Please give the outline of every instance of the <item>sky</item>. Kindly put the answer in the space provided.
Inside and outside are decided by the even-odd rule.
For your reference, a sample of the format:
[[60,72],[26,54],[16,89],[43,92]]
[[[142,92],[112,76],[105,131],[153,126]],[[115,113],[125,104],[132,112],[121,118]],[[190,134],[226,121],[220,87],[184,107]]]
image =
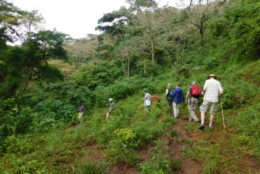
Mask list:
[[[87,36],[87,34],[96,34],[99,32],[94,30],[96,28],[98,19],[102,17],[106,13],[112,12],[112,11],[117,10],[122,6],[127,6],[125,0],[10,0],[13,4],[23,10],[37,10],[41,14],[44,19],[44,23],[42,25],[43,28],[53,30],[54,28],[58,31],[68,34],[74,38],[82,38]],[[179,0],[159,0],[160,7],[168,4],[170,6],[180,6]],[[182,1],[188,1],[184,0]]]

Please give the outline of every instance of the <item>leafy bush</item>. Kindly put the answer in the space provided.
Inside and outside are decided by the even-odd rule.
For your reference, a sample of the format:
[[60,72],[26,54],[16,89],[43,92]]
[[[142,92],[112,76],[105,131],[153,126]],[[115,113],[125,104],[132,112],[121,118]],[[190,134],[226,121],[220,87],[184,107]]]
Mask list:
[[214,69],[220,65],[220,60],[218,58],[214,57],[211,57],[207,58],[204,62],[205,67],[207,70],[211,70],[211,72],[213,68]]
[[33,124],[34,114],[31,108],[27,107],[19,108],[16,100],[11,98],[10,99],[2,101],[0,101],[0,122],[0,133],[1,139],[9,135],[18,134],[23,134],[28,132],[31,128]]
[[204,169],[203,174],[217,174],[218,172],[217,168],[217,164],[216,161],[210,161],[206,166]]
[[56,122],[59,121],[67,124],[71,122],[76,112],[76,109],[74,105],[64,103],[64,102],[60,100],[50,99],[52,98],[48,99],[47,99],[39,103],[35,106],[35,110],[37,111],[37,115],[35,119],[35,124],[39,126],[38,129],[43,128],[42,130],[46,130],[49,128],[53,127]]
[[145,122],[138,122],[131,126],[134,133],[135,133],[136,137],[136,139],[138,146],[143,146],[147,144],[154,138],[162,134],[163,130],[163,124],[159,122],[157,122],[157,120],[154,120],[150,119]]
[[245,103],[249,103],[250,99],[252,99],[255,95],[256,97],[256,92],[255,87],[251,85],[247,82],[245,81],[237,80],[236,83],[231,83],[233,84],[227,83],[226,82],[222,85],[224,85],[224,94],[222,98],[223,105],[224,109],[229,109],[234,107],[238,107],[247,104]]
[[86,163],[82,164],[77,168],[76,173],[77,174],[106,174],[107,172],[106,173],[106,168],[105,164],[96,163],[90,162],[84,162]]
[[260,157],[260,134],[259,128],[260,122],[259,113],[260,115],[260,103],[256,103],[250,107],[246,110],[242,112],[238,113],[238,114],[232,123],[233,123],[234,126],[239,127],[239,130],[240,134],[241,134],[248,138],[248,141],[252,142],[254,146],[254,155]]
[[114,131],[114,135],[113,139],[109,142],[108,147],[106,151],[106,157],[110,162],[114,163],[125,162],[131,165],[135,165],[138,161],[139,160],[136,154],[134,153],[133,148],[137,145],[134,139],[136,137],[132,130],[128,128],[124,128],[122,129],[118,129]]
[[98,86],[94,92],[96,98],[96,102],[97,106],[103,106],[107,103],[107,99],[111,97],[116,100],[118,100],[126,98],[129,96],[133,95],[137,90],[141,90],[147,89],[145,90],[153,91],[154,89],[153,85],[150,79],[141,79],[137,77],[130,77],[132,78],[127,78],[119,81],[115,81],[115,83],[114,84],[107,87],[102,86]]
[[168,174],[172,173],[172,172],[180,169],[180,161],[173,159],[169,156],[168,149],[169,151],[168,146],[166,146],[164,141],[160,140],[155,141],[156,145],[151,150],[151,152],[152,158],[147,161],[144,162],[139,165],[140,169],[141,169],[141,173],[146,174],[150,173],[159,174]]

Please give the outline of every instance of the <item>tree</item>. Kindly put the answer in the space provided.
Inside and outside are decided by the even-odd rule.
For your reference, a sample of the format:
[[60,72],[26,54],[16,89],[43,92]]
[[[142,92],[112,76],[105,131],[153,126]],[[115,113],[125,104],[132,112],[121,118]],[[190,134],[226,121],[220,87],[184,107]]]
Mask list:
[[[22,10],[21,10],[15,6],[11,3],[10,3],[5,0],[1,0],[0,3],[0,48],[2,48],[6,47],[6,42],[12,42],[16,39],[20,37],[23,33],[27,33],[31,28],[32,26],[36,26],[37,22],[41,22],[42,18],[41,16],[37,14],[37,11],[30,12]],[[22,27],[27,29],[19,29],[19,27]]]
[[23,46],[19,46],[11,47],[5,52],[3,62],[4,62],[4,66],[2,74],[2,82],[0,86],[0,92],[1,96],[7,97],[15,95],[18,89],[20,89],[18,93],[19,97],[22,98],[30,80],[36,79],[38,75],[41,74],[41,78],[45,76],[41,73],[44,69],[45,73],[49,68],[51,72],[58,72],[53,70],[48,64],[48,59],[67,59],[67,54],[63,47],[63,42],[66,36],[65,34],[54,31],[41,31],[37,33],[30,33],[29,37]]
[[139,25],[144,25],[144,28],[146,28],[147,32],[143,32],[148,35],[148,39],[150,40],[151,56],[151,59],[153,63],[156,63],[155,56],[155,47],[156,43],[155,30],[155,25],[154,12],[157,8],[158,6],[155,0],[127,0],[127,1],[130,5],[130,11],[131,9],[134,13],[136,11],[139,16]]
[[205,25],[207,21],[209,18],[208,8],[209,4],[209,0],[200,0],[196,1],[194,0],[190,0],[190,2],[188,8],[187,7],[191,25],[194,27],[197,32],[199,36],[201,55],[205,54],[204,53],[204,41],[205,29]]

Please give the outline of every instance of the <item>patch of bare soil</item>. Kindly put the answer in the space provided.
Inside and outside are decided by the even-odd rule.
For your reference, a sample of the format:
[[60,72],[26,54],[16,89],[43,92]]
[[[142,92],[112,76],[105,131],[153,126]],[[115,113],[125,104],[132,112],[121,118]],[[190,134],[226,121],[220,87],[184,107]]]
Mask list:
[[151,97],[151,101],[152,103],[156,103],[161,101],[160,96],[156,95],[152,95]]
[[108,169],[107,174],[136,174],[140,172],[137,168],[131,166],[126,163],[119,163],[114,165],[113,165]]
[[91,145],[86,147],[88,152],[90,152],[85,156],[85,160],[93,162],[97,162],[103,159],[104,155],[102,149],[99,149],[101,148],[97,145],[95,144]]
[[74,125],[73,125],[65,129],[66,130],[74,129],[78,127],[80,125],[78,124]]
[[243,172],[248,173],[256,174],[260,174],[260,162],[256,161],[258,160],[253,157],[249,156],[245,156],[240,162],[239,165]]
[[184,149],[185,141],[189,140],[193,140],[188,134],[188,133],[185,128],[186,121],[183,119],[179,119],[179,123],[173,127],[177,131],[178,141],[174,140],[176,141],[171,142],[170,148],[173,153],[173,157],[181,162],[181,169],[174,173],[181,174],[201,174],[202,172],[202,166],[198,161],[184,157],[183,154]]
[[149,153],[149,147],[147,146],[148,147],[144,147],[138,150],[138,152],[137,152],[139,156],[142,161],[148,160],[150,158]]

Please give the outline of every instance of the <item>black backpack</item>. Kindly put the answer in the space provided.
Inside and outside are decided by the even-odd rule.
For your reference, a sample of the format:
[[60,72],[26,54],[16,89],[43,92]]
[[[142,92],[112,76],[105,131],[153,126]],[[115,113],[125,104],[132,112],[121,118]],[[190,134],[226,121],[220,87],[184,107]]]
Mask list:
[[167,99],[170,100],[172,99],[171,93],[172,93],[174,89],[172,88],[168,88],[168,92],[166,96]]

